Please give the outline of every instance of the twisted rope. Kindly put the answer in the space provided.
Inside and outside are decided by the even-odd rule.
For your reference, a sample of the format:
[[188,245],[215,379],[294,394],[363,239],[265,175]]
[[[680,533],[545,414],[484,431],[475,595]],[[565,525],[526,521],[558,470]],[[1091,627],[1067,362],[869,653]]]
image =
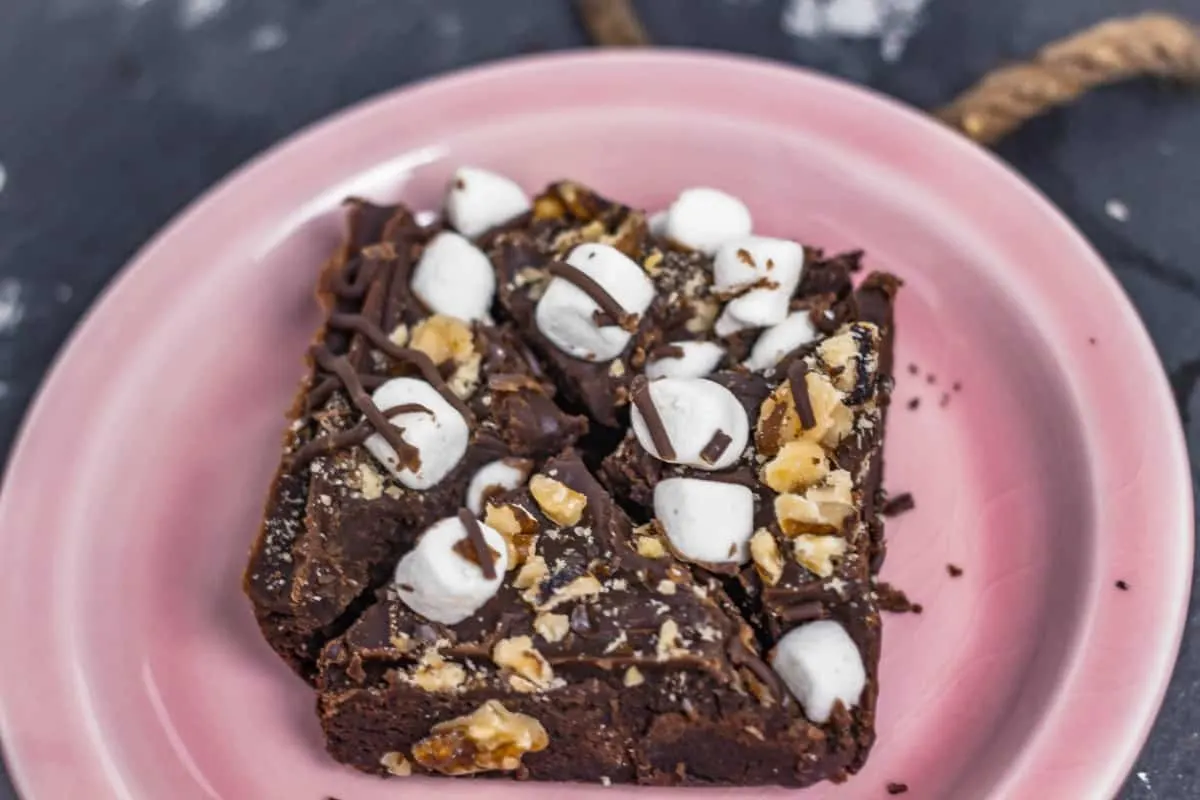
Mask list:
[[[1082,32],[1044,47],[1029,61],[995,69],[950,104],[933,112],[936,117],[981,144],[994,144],[1033,117],[1069,103],[1094,88],[1137,77],[1148,76],[1200,84],[1200,28],[1185,20],[1166,14],[1150,13],[1139,16],[1105,21]],[[578,10],[593,41],[600,46],[636,46],[650,43],[630,0],[577,0]]]

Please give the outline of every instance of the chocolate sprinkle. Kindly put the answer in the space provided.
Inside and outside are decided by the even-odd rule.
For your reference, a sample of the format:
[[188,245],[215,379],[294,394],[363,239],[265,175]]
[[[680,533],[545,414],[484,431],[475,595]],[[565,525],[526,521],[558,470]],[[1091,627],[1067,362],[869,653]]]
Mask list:
[[886,788],[888,795],[900,795],[908,792],[908,787],[906,784],[898,782],[889,782]]
[[721,429],[717,429],[709,441],[700,452],[700,458],[706,463],[711,465],[716,463],[722,456],[728,448],[733,439]]
[[915,501],[911,493],[905,492],[894,497],[885,502],[882,508],[883,515],[887,517],[894,517],[912,510],[915,508]]
[[481,567],[484,577],[489,580],[494,580],[497,574],[495,568],[495,555],[487,543],[478,521],[470,511],[464,508],[458,511],[458,518],[466,530],[469,543],[474,550],[476,558],[475,562]]
[[917,410],[920,405],[920,397],[912,397],[908,402],[906,407],[910,410]]
[[786,607],[779,611],[780,620],[789,623],[802,623],[820,619],[823,615],[823,608],[820,602],[815,600],[800,603]]
[[597,324],[602,324],[602,318],[627,330],[632,330],[636,325],[636,317],[627,313],[614,297],[595,280],[577,268],[565,262],[555,260],[548,263],[546,269],[550,275],[564,279],[585,293],[598,306],[604,317],[596,320]]
[[684,349],[678,344],[662,344],[652,349],[647,355],[650,360],[675,359],[682,358],[685,353]]
[[639,376],[633,381],[631,396],[632,402],[643,418],[652,441],[661,459],[669,461],[676,459],[676,453],[672,445],[664,423],[649,393],[649,383],[643,376]]
[[409,403],[403,403],[382,411],[382,413],[387,419],[397,415],[409,413],[424,413],[434,417],[434,412],[426,406],[420,403],[413,402]]
[[946,565],[946,569],[949,575],[955,578],[960,577],[963,573],[962,568],[954,564],[951,563]]
[[797,359],[789,366],[787,375],[802,430],[808,430],[816,427],[815,415],[807,387],[806,376],[809,370],[807,363],[802,359]]
[[1116,588],[1122,591],[1128,591],[1129,587],[1128,583],[1123,580],[1118,580],[1115,584]]

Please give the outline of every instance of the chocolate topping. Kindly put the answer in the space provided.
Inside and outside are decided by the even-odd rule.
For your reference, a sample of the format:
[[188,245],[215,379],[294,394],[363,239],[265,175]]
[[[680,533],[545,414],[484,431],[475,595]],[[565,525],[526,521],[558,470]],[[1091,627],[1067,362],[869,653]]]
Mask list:
[[470,511],[464,508],[459,510],[457,515],[467,532],[467,539],[473,551],[475,556],[472,560],[480,566],[486,579],[491,580],[496,577],[495,562],[495,555],[485,538],[478,521]]
[[341,449],[362,444],[373,433],[370,425],[364,422],[350,429],[331,433],[316,437],[303,445],[292,454],[289,467],[296,469],[306,465],[313,459],[319,456],[330,454]]
[[651,360],[676,359],[681,358],[685,355],[684,349],[678,344],[663,344],[655,347],[648,353],[648,358]]
[[802,359],[795,359],[788,370],[787,377],[802,430],[808,430],[816,427],[815,415],[807,387],[806,376],[808,372],[807,363]]
[[642,416],[652,441],[662,459],[668,461],[675,459],[676,455],[664,423],[654,403],[649,391],[649,382],[642,376],[637,376],[632,385],[632,402]]
[[614,297],[597,282],[585,273],[564,261],[554,260],[547,263],[546,268],[550,275],[564,279],[584,292],[599,308],[599,315],[593,317],[597,325],[607,325],[616,324],[631,332],[636,326],[636,316],[627,313]]
[[700,458],[706,463],[711,465],[717,462],[725,452],[732,441],[732,438],[722,430],[718,429],[709,441],[700,452]]
[[433,416],[434,412],[426,406],[420,403],[410,402],[391,407],[382,411],[384,417],[389,419],[394,416],[409,413],[422,413]]

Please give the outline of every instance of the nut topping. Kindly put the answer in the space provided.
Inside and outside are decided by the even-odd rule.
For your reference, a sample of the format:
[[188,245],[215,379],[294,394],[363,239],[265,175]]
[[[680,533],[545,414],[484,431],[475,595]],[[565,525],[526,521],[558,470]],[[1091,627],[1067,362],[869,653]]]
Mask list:
[[413,759],[423,767],[445,775],[462,775],[490,771],[512,771],[519,768],[524,754],[544,750],[549,744],[548,733],[538,720],[525,714],[510,712],[497,700],[489,700],[471,714],[434,725],[429,736],[413,746]]
[[392,775],[398,777],[406,777],[412,775],[412,765],[402,753],[394,751],[390,751],[383,754],[380,759],[380,764]]
[[534,647],[530,636],[518,636],[499,641],[493,650],[492,659],[499,666],[509,669],[523,681],[512,681],[512,686],[520,691],[534,691],[549,687],[553,680],[553,671],[549,663]]
[[774,459],[766,464],[762,472],[762,479],[765,484],[777,492],[784,493],[801,491],[823,480],[829,472],[829,464],[824,450],[818,443],[807,440],[796,440],[784,444]]
[[529,481],[529,490],[544,514],[556,524],[564,526],[574,525],[578,523],[587,504],[586,496],[572,489],[561,482],[546,475],[537,474]]
[[764,582],[769,586],[773,586],[777,584],[782,576],[784,568],[784,560],[774,536],[766,528],[759,528],[750,540],[750,551],[756,570]]
[[794,539],[794,554],[797,562],[821,578],[832,576],[834,568],[834,559],[843,556],[847,549],[846,539],[833,535],[821,535],[803,534]]

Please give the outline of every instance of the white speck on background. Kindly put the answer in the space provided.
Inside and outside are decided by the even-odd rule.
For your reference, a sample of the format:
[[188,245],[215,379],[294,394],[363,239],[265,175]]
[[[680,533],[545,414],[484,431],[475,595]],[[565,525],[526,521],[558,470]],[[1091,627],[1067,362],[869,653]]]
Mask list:
[[56,300],[61,303],[69,302],[73,296],[73,289],[69,284],[59,283],[54,287],[54,295]]
[[267,23],[256,28],[252,33],[250,47],[253,52],[266,52],[278,49],[287,42],[287,34],[284,28],[276,23]]
[[1157,798],[1157,795],[1152,786],[1148,774],[1145,772],[1137,772],[1136,775],[1137,779],[1142,783],[1150,794],[1151,797]]
[[7,174],[6,170],[2,164],[0,164],[0,192],[2,192],[4,188],[7,181]]
[[181,0],[179,15],[180,25],[185,29],[193,29],[205,24],[222,12],[226,4],[226,0]]
[[5,333],[14,329],[19,325],[24,313],[24,307],[21,301],[21,285],[16,279],[6,278],[0,281],[0,333]]
[[1130,213],[1128,206],[1120,200],[1114,199],[1109,199],[1105,205],[1105,210],[1108,216],[1117,221],[1124,222],[1129,219]]
[[804,39],[815,39],[827,36],[879,40],[881,58],[890,63],[900,59],[909,40],[918,27],[921,11],[928,0],[788,0],[784,8],[781,24],[785,33]]

